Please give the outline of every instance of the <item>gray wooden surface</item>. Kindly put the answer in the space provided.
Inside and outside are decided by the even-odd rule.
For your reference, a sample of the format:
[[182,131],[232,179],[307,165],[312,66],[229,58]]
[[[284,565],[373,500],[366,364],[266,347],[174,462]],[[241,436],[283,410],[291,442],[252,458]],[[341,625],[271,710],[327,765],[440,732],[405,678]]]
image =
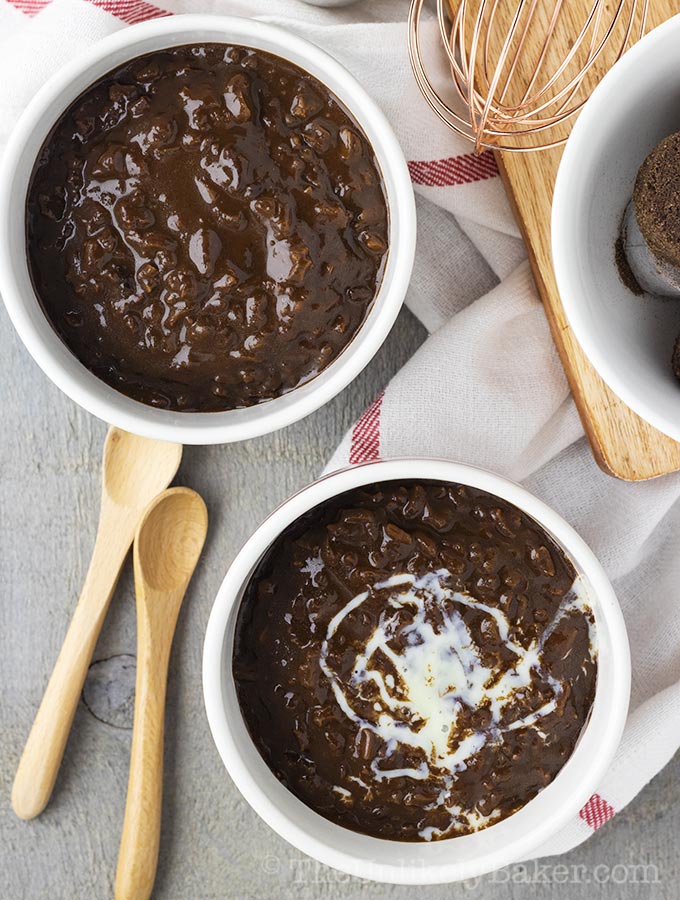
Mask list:
[[[1,512],[3,529],[0,678],[2,721],[0,732],[0,898],[97,899],[111,897],[126,790],[134,675],[135,631],[134,598],[129,565],[124,572],[100,640],[51,804],[39,819],[27,824],[14,818],[9,801],[13,773],[86,570],[98,515],[99,464],[105,426],[77,408],[45,378],[20,345],[2,309],[3,352],[0,360],[3,397],[0,438]],[[347,900],[362,897],[406,899],[414,890],[359,882],[307,861],[270,831],[245,804],[226,775],[210,737],[203,707],[200,674],[203,636],[212,601],[228,564],[245,538],[274,505],[317,475],[345,430],[425,336],[421,326],[405,311],[379,355],[351,387],[320,412],[280,433],[240,445],[186,449],[178,481],[202,492],[210,510],[211,526],[205,554],[181,612],[171,663],[167,717],[165,791],[160,859],[155,896],[174,900],[276,898]],[[485,900],[514,897],[617,898],[679,896],[680,791],[676,760],[627,809],[586,844],[553,863],[570,869],[508,870],[473,883],[417,890],[424,900],[472,896]]]

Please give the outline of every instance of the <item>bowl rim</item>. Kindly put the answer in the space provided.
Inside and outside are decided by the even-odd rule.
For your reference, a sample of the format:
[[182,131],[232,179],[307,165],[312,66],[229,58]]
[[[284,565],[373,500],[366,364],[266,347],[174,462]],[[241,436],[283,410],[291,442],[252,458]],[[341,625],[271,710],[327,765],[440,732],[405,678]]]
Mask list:
[[[475,877],[526,858],[579,812],[598,786],[616,751],[626,720],[630,690],[630,654],[624,621],[614,591],[599,561],[577,532],[555,511],[519,485],[485,469],[440,459],[406,457],[360,464],[336,471],[302,488],[277,507],[250,536],[230,566],[215,599],[206,630],[203,657],[203,690],[208,723],[223,764],[242,795],[266,823],[289,843],[320,862],[355,876],[397,884],[435,884]],[[473,857],[466,853],[462,860],[405,863],[397,858],[406,845],[349,832],[368,854],[377,844],[393,848],[395,863],[375,862],[361,854],[345,851],[320,833],[327,821],[295,799],[308,823],[302,826],[278,806],[274,798],[275,786],[287,793],[263,761],[250,736],[246,737],[247,751],[243,753],[240,735],[247,732],[238,705],[229,707],[229,695],[235,694],[230,655],[235,619],[244,588],[263,553],[286,526],[319,503],[355,487],[376,482],[404,479],[437,480],[460,483],[485,490],[519,507],[550,534],[562,546],[579,573],[583,574],[591,590],[600,650],[606,650],[606,669],[598,669],[598,688],[588,724],[571,756],[551,784],[515,814],[477,834],[496,832],[499,839]],[[467,849],[478,834],[425,844],[407,845],[428,848],[465,841]],[[257,778],[249,768],[256,757],[260,760]],[[336,834],[349,831],[341,826],[332,825]]]
[[588,143],[588,134],[598,126],[601,108],[611,102],[611,95],[620,96],[621,86],[643,59],[653,55],[656,46],[665,39],[669,33],[680,30],[680,15],[675,15],[649,32],[630,48],[602,78],[585,104],[572,128],[559,164],[553,197],[551,220],[551,257],[559,295],[568,323],[589,361],[610,389],[635,413],[664,434],[680,442],[680,416],[675,420],[650,406],[637,390],[636,385],[623,379],[601,351],[585,310],[580,283],[570,256],[571,244],[568,235],[574,183],[578,182],[583,166],[584,148]]
[[[185,14],[152,20],[125,28],[98,41],[56,72],[32,98],[12,131],[0,165],[0,292],[12,322],[26,348],[45,374],[71,399],[97,417],[141,436],[190,444],[226,443],[255,437],[282,428],[310,414],[343,390],[371,360],[388,334],[403,304],[414,261],[416,237],[416,215],[413,189],[403,151],[385,115],[351,73],[324,50],[305,38],[272,24],[244,17],[203,14]],[[61,112],[89,85],[124,61],[165,46],[176,46],[203,40],[239,44],[269,51],[303,68],[324,83],[351,112],[367,136],[381,170],[388,207],[389,249],[382,280],[363,324],[338,357],[317,376],[292,391],[253,407],[209,413],[160,410],[128,397],[106,384],[80,363],[53,330],[32,287],[26,289],[25,214],[26,158],[36,159],[30,145],[40,146]],[[22,246],[23,253],[12,253],[11,241]]]

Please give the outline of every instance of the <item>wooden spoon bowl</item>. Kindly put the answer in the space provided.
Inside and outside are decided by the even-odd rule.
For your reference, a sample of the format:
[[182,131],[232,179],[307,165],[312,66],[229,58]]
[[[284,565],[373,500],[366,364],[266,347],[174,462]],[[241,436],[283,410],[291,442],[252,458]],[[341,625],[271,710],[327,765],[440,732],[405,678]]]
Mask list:
[[15,812],[20,818],[28,820],[40,814],[50,799],[93,652],[125,558],[132,542],[138,523],[150,501],[171,482],[179,466],[182,454],[182,445],[151,440],[111,427],[106,438],[103,455],[103,477],[100,518],[93,554],[80,597],[19,764],[13,785],[12,804]]

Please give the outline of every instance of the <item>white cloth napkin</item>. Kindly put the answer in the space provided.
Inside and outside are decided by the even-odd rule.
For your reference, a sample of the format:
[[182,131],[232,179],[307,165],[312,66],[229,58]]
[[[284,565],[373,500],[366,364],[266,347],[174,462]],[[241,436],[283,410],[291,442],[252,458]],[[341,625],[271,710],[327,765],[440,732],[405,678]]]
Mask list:
[[390,118],[408,159],[418,198],[419,236],[416,266],[406,303],[431,334],[345,438],[329,466],[399,455],[440,456],[488,467],[522,483],[558,511],[585,537],[612,579],[625,614],[633,657],[632,703],[623,741],[607,776],[578,816],[541,849],[541,855],[563,852],[581,842],[619,810],[667,763],[680,744],[680,553],[676,550],[680,523],[680,476],[670,476],[649,483],[625,484],[603,474],[594,463],[533,286],[521,241],[490,155],[475,160],[468,145],[443,127],[422,100],[412,79],[406,51],[406,0],[367,0],[339,10],[322,10],[289,0],[0,0],[0,145],[38,87],[81,48],[128,24],[163,14],[187,12],[229,13],[265,16],[307,36],[343,62],[363,84]]

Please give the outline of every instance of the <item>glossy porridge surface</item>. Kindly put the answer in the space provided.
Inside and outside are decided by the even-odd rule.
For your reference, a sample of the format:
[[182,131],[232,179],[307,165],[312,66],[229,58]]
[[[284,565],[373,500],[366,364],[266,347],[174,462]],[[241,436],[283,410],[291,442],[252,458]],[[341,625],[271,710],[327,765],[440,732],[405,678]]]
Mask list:
[[366,137],[349,112],[316,78],[276,56],[235,46],[208,44],[179,47],[140,57],[105,76],[71,105],[50,134],[34,169],[27,202],[27,233],[31,276],[48,319],[69,348],[95,374],[125,394],[152,405],[186,411],[210,411],[246,407],[282,395],[317,375],[342,352],[360,327],[378,290],[387,256],[387,210],[380,172]]
[[237,621],[233,668],[241,710],[255,744],[275,775],[308,806],[336,823],[367,834],[397,840],[430,840],[474,832],[503,819],[522,807],[554,779],[571,754],[586,723],[594,696],[597,670],[595,624],[584,585],[568,558],[537,523],[500,498],[462,485],[407,481],[356,489],[316,508],[291,526],[265,555],[246,590]]

